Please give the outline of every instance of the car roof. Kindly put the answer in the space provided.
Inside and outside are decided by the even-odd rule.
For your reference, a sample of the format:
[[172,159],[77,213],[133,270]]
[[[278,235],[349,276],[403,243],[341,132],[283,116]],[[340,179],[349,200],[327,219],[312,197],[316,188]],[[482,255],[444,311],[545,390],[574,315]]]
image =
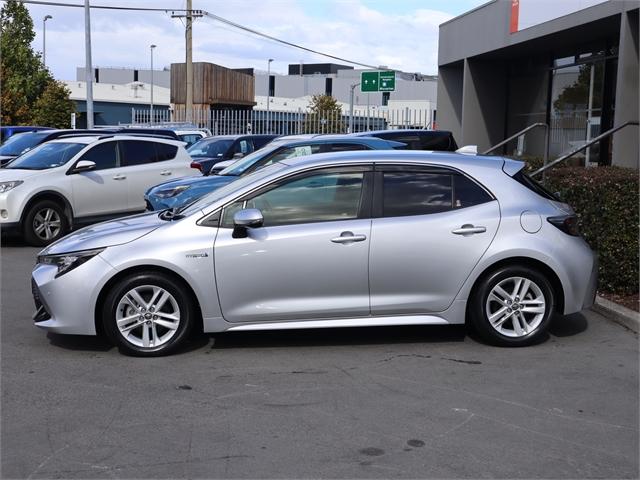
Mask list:
[[182,141],[169,138],[131,134],[121,133],[110,133],[106,132],[101,135],[96,134],[72,136],[54,139],[49,141],[48,143],[80,143],[89,144],[100,140],[107,139],[130,140],[140,140],[153,141],[173,144],[174,145],[185,145]]
[[351,135],[358,136],[375,136],[381,134],[390,134],[417,133],[421,133],[450,135],[451,131],[441,130],[412,129],[395,129],[391,130],[387,129],[388,130],[383,130],[367,131],[354,133]]
[[456,168],[475,167],[480,166],[501,169],[505,163],[505,159],[497,156],[467,155],[452,152],[432,151],[383,150],[355,151],[324,153],[306,156],[294,157],[280,160],[284,165],[299,167],[309,167],[335,164],[371,162],[398,163],[423,163],[427,165],[440,164]]
[[286,140],[278,139],[277,147],[304,145],[319,145],[335,143],[342,143],[363,145],[376,146],[383,146],[388,147],[406,145],[402,143],[373,137],[357,137],[345,135],[319,135],[306,139],[302,138],[298,138],[290,140]]

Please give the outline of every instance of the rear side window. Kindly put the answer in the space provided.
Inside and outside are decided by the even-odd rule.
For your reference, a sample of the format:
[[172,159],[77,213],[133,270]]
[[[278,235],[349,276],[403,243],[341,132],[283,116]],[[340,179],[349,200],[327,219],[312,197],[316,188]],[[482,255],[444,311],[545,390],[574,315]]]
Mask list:
[[117,142],[113,141],[109,141],[95,146],[82,155],[81,160],[86,160],[94,162],[96,166],[95,170],[109,169],[117,167]]
[[256,150],[261,148],[273,140],[273,138],[271,137],[253,137],[252,141]]
[[521,170],[512,177],[512,178],[530,190],[536,193],[544,198],[554,201],[559,201],[555,194],[554,194],[548,190],[539,183],[532,178]]
[[454,208],[464,208],[492,201],[493,199],[491,195],[483,188],[472,180],[461,174],[453,174],[454,190]]
[[155,143],[151,142],[134,140],[120,140],[121,158],[121,166],[129,166],[140,165],[154,162],[156,157],[156,152]]
[[194,144],[203,138],[202,136],[195,134],[182,134],[180,135],[179,136],[180,140],[185,142],[188,144],[184,147],[187,148]]
[[286,147],[278,151],[269,158],[269,162],[264,164],[265,165],[277,162],[284,159],[315,154],[322,152],[322,145],[318,144],[314,145],[301,145],[289,147]]
[[454,151],[456,146],[450,134],[443,132],[422,132],[419,134],[420,142],[420,148],[423,150],[448,151]]
[[420,138],[419,138],[418,134],[414,134],[405,132],[392,132],[386,133],[376,134],[376,137],[384,139],[389,140],[405,143],[406,145],[405,149],[410,150],[420,150],[421,148]]
[[245,139],[241,140],[240,140],[235,144],[233,153],[241,153],[245,155],[252,152],[253,150],[253,146],[251,142],[251,141]]
[[389,217],[431,214],[451,210],[453,206],[453,196],[452,175],[443,173],[410,172],[383,172],[383,217]]
[[330,144],[326,145],[326,152],[354,151],[369,150],[370,148],[365,145],[361,144],[351,143],[338,143],[334,144]]
[[168,144],[160,143],[156,143],[155,146],[157,155],[156,157],[156,161],[161,161],[170,160],[175,158],[178,150],[178,146]]

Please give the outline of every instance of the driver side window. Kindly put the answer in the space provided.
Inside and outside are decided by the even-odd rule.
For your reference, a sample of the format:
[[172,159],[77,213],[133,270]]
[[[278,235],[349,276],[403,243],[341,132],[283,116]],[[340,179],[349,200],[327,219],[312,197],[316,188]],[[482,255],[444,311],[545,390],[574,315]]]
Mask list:
[[358,218],[361,203],[364,172],[340,172],[314,174],[295,178],[285,183],[246,199],[227,205],[223,211],[222,227],[233,228],[233,215],[238,211],[245,208],[256,208],[262,211],[264,219],[264,226],[276,226],[333,221],[354,219]]

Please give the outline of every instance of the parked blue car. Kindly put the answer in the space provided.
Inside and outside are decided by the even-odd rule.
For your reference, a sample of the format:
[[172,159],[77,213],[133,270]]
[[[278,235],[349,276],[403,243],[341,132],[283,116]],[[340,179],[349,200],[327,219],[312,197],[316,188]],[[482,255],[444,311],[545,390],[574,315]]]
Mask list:
[[237,179],[242,176],[247,175],[263,167],[287,158],[321,153],[345,151],[366,150],[380,150],[399,149],[406,147],[404,143],[390,141],[372,137],[358,137],[339,135],[324,135],[311,138],[288,140],[284,137],[274,140],[266,146],[250,154],[214,175],[198,177],[185,177],[170,181],[154,186],[145,193],[145,200],[148,210],[155,210],[176,209],[193,202],[203,196]]

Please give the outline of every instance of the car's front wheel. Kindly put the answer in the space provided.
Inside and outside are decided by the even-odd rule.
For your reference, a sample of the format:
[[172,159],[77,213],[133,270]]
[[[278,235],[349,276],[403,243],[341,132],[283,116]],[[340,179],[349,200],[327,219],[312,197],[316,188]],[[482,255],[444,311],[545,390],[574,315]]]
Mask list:
[[29,245],[36,246],[45,246],[61,238],[69,229],[69,224],[63,209],[60,204],[50,200],[44,200],[36,203],[29,209],[24,218],[22,228],[24,238]]
[[479,334],[490,343],[502,346],[525,346],[536,342],[545,334],[554,312],[555,304],[553,289],[548,279],[537,270],[523,266],[506,266],[495,271],[480,281],[470,301],[469,311],[473,325]]
[[138,356],[158,356],[170,353],[181,346],[189,335],[193,323],[194,315],[193,303],[184,287],[169,276],[159,272],[144,272],[130,275],[119,281],[106,296],[102,314],[103,327],[109,338],[125,353]]

